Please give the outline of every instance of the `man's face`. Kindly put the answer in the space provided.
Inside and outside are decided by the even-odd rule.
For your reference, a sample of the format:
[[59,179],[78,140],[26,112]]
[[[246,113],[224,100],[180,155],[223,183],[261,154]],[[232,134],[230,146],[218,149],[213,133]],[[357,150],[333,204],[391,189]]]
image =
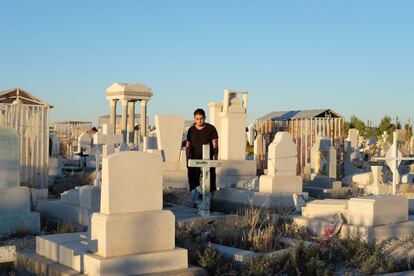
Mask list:
[[200,127],[204,126],[205,118],[204,116],[198,114],[194,116],[194,121],[196,126]]

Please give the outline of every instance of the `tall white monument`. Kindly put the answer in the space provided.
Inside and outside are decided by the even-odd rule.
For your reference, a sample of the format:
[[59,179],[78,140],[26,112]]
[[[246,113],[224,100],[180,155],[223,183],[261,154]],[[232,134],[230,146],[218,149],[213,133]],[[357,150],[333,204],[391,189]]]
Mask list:
[[217,102],[209,103],[210,119],[210,123],[216,127],[219,137],[219,160],[224,161],[221,167],[217,168],[217,181],[218,187],[234,187],[238,181],[250,179],[256,176],[256,162],[253,160],[246,160],[246,152],[247,134],[246,136],[247,119],[248,91],[225,90],[223,102]]

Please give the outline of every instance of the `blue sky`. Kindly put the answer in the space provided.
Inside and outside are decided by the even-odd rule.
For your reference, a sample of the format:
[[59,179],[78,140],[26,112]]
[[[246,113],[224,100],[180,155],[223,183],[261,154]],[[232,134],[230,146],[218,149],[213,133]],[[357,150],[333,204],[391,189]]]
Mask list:
[[335,1],[154,1],[94,1],[90,0],[44,1],[0,1],[0,90],[16,87],[21,87],[55,105],[51,120],[85,120],[95,122],[97,117],[110,111],[105,96],[105,89],[115,81],[140,82],[153,88],[154,95],[149,104],[149,115],[162,114],[175,114],[191,118],[192,111],[199,106],[207,109],[208,102],[221,101],[226,88],[248,90],[250,98],[249,120],[276,110],[331,108],[348,118],[354,114],[365,120],[377,122],[385,115],[398,116],[402,122],[414,117],[414,1],[363,1],[359,0]]

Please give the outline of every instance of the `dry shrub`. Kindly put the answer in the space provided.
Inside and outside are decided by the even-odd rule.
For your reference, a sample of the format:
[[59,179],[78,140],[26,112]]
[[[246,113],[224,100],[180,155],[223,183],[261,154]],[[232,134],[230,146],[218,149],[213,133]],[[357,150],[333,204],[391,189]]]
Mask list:
[[77,228],[71,223],[65,220],[57,224],[56,234],[72,233],[77,232]]

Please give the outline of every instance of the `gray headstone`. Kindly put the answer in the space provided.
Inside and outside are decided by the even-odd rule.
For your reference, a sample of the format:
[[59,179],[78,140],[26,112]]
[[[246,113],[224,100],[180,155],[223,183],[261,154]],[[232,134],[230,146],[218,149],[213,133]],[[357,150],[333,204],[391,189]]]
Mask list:
[[10,128],[4,127],[0,127],[0,188],[11,187],[20,187],[20,172],[19,149],[19,139],[18,135],[16,131]]

